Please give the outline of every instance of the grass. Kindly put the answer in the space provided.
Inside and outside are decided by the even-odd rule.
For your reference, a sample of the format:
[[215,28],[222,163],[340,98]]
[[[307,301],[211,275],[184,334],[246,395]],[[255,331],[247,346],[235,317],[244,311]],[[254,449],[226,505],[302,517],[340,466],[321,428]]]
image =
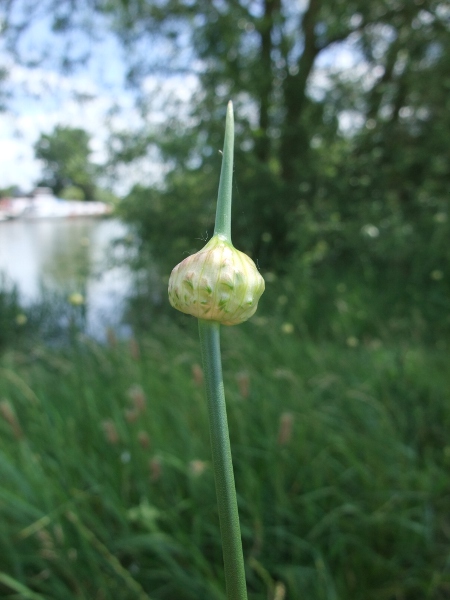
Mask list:
[[[223,328],[222,347],[230,429],[250,600],[443,600],[450,597],[450,441],[450,373],[444,351],[418,344],[367,342],[354,347],[335,341],[318,342],[283,333],[275,317],[262,326],[257,319],[237,328]],[[87,599],[224,600],[223,570],[207,420],[195,319],[184,319],[184,329],[167,320],[139,341],[117,342],[112,338],[107,348],[81,337],[63,351],[36,346],[30,352],[8,351],[0,361],[0,598]]]

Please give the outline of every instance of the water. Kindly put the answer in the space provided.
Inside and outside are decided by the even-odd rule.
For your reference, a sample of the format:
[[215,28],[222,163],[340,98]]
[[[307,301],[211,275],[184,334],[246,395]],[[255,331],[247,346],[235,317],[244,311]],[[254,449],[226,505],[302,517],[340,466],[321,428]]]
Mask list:
[[54,219],[34,221],[19,220],[0,222],[0,272],[16,285],[19,291],[21,300],[25,304],[42,300],[45,295],[55,294],[68,300],[72,294],[81,294],[85,300],[86,314],[86,327],[88,332],[102,338],[108,326],[120,332],[124,301],[131,288],[131,276],[125,266],[114,266],[113,241],[127,234],[126,228],[119,220],[105,219],[79,218],[81,219]]

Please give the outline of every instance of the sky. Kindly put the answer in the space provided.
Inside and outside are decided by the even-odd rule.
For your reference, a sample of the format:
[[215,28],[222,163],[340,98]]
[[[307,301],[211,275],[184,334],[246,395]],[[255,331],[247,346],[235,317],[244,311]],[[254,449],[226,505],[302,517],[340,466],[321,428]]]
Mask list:
[[[41,18],[24,36],[23,54],[33,60],[38,48],[43,48],[51,40],[50,58],[33,68],[17,63],[0,42],[0,65],[6,68],[9,76],[3,85],[8,93],[7,110],[0,112],[0,189],[16,184],[25,192],[31,191],[41,175],[41,163],[34,158],[33,146],[42,133],[50,133],[57,124],[84,128],[91,136],[92,161],[100,164],[106,160],[108,152],[108,136],[110,129],[138,130],[142,122],[134,103],[133,91],[125,85],[126,66],[123,49],[112,35],[105,34],[95,42],[80,35],[75,40],[76,52],[90,52],[90,61],[70,74],[64,74],[52,58],[64,50],[62,37],[51,36],[49,22]],[[164,119],[164,98],[177,96],[187,105],[198,84],[195,75],[167,77],[155,74],[146,78],[142,85],[149,95],[157,91],[161,101],[153,104],[150,119],[159,122]],[[354,49],[349,46],[340,46],[320,55],[311,83],[311,92],[318,94],[326,86],[329,72],[336,69],[354,69],[357,62]],[[120,195],[126,193],[133,183],[144,180],[146,184],[158,183],[165,167],[155,160],[140,161],[131,167],[119,169],[113,188]],[[342,115],[342,128],[349,127],[356,115]]]
[[[6,110],[0,113],[0,189],[16,184],[25,192],[31,191],[41,175],[42,165],[34,156],[34,145],[42,133],[50,133],[58,125],[83,128],[91,135],[91,160],[101,165],[108,157],[108,137],[111,130],[117,131],[138,129],[142,123],[140,114],[136,108],[134,92],[126,84],[126,65],[123,48],[114,36],[103,31],[95,40],[78,32],[72,34],[73,55],[89,54],[89,61],[69,73],[63,73],[57,60],[58,54],[62,56],[67,49],[63,37],[52,35],[49,20],[42,17],[22,36],[21,55],[31,61],[35,60],[51,46],[48,57],[37,66],[29,67],[19,64],[0,41],[0,68],[4,67],[8,74],[6,81],[0,84],[7,93]],[[146,77],[141,87],[149,96],[157,94],[159,101],[153,102],[151,115],[146,122],[160,123],[164,118],[164,100],[168,95],[187,102],[198,82],[194,76],[163,77],[155,75]],[[135,181],[158,182],[165,170],[155,159],[119,169],[112,188],[119,194],[125,194]],[[2,17],[0,8],[0,30]]]
[[[114,104],[118,104],[121,109],[132,109],[132,97],[123,90],[124,67],[119,48],[112,38],[98,44],[88,65],[70,74],[63,74],[51,61],[45,61],[38,67],[28,67],[18,63],[4,48],[0,46],[0,64],[6,68],[8,75],[5,85],[8,95],[5,112],[0,113],[0,188],[16,184],[26,191],[31,190],[41,173],[41,163],[34,158],[33,147],[41,133],[50,133],[58,124],[84,128],[92,135],[92,160],[100,162],[105,158],[106,131],[104,125],[105,117]],[[37,27],[25,34],[24,38],[31,49],[25,48],[25,53],[29,58],[34,48],[48,38],[48,23],[40,22]],[[109,60],[106,68],[106,55]]]

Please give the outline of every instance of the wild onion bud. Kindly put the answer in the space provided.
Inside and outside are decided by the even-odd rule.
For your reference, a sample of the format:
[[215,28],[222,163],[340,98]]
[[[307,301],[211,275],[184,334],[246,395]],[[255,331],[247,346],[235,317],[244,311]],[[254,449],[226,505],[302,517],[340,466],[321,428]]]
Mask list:
[[235,249],[225,236],[216,233],[203,249],[185,259],[173,269],[169,281],[169,300],[172,306],[184,313],[192,315],[200,319],[215,321],[225,325],[234,325],[244,322],[255,313],[259,299],[265,288],[264,280],[258,271],[253,261],[245,254]]

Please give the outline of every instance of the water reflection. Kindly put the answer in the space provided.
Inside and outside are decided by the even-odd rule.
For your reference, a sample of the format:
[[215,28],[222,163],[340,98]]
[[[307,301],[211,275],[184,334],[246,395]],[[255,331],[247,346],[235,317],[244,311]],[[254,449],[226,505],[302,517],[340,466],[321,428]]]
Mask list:
[[119,330],[124,300],[131,287],[131,277],[126,268],[114,264],[112,253],[112,245],[113,241],[126,235],[126,227],[115,219],[78,219],[74,220],[57,219],[53,220],[27,221],[16,220],[0,223],[0,269],[18,288],[22,299],[25,303],[41,300],[45,292],[55,293],[66,298],[75,293],[82,294],[86,301],[87,330],[100,338],[106,327],[113,327]]

